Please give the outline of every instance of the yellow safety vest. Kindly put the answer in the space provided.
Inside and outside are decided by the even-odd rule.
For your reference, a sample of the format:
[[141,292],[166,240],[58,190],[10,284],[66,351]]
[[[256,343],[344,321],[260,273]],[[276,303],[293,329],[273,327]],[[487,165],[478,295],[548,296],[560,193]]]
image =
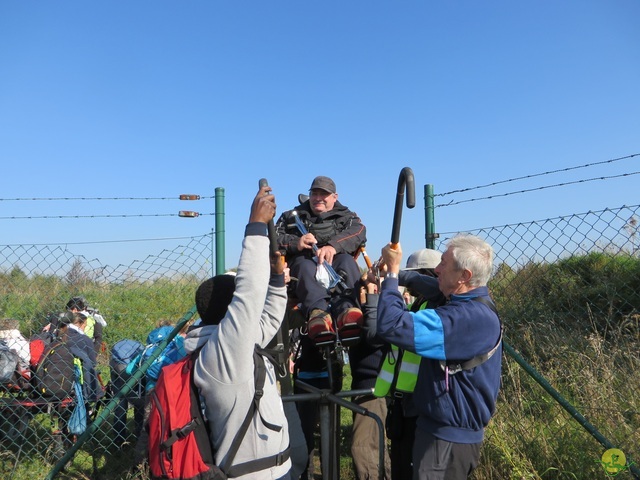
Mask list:
[[84,374],[82,366],[82,363],[80,359],[76,357],[75,356],[73,361],[74,365],[78,367],[79,374],[79,378],[76,379],[80,385],[84,384]]
[[414,353],[399,349],[396,345],[392,345],[385,358],[375,384],[374,391],[374,395],[378,397],[383,397],[389,394],[395,379],[395,384],[394,391],[406,393],[412,393],[416,386],[421,357]]
[[93,340],[94,336],[94,332],[96,320],[95,319],[92,315],[87,315],[86,320],[86,325],[84,331],[85,335],[86,335]]
[[[421,357],[414,353],[399,349],[396,345],[392,345],[384,360],[381,368],[378,374],[374,388],[374,395],[377,397],[383,397],[396,392],[411,393],[414,391],[417,381]],[[426,308],[427,302],[425,302],[420,306],[420,310]],[[390,391],[394,385],[394,392]]]

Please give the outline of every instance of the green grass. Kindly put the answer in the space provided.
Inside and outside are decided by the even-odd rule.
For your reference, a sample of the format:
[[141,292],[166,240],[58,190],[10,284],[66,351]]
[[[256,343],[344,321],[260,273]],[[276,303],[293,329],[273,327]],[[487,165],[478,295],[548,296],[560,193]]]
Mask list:
[[[623,450],[630,459],[640,464],[640,357],[640,316],[637,309],[640,304],[640,260],[626,256],[588,255],[551,264],[528,264],[518,271],[501,268],[490,285],[506,326],[506,340],[573,406],[609,441]],[[503,383],[496,414],[488,428],[480,466],[474,474],[474,480],[513,479],[580,479],[605,478],[599,461],[605,449],[553,399],[512,359],[505,357],[503,365]],[[104,333],[109,347],[122,338],[143,340],[159,319],[178,320],[192,307],[197,280],[187,277],[175,281],[162,279],[141,282],[129,281],[100,285],[91,282],[71,286],[53,276],[27,276],[14,271],[0,275],[0,316],[20,319],[22,331],[28,335],[40,329],[46,312],[53,311],[78,291],[95,301],[110,323]],[[84,478],[149,480],[147,472],[127,473],[131,466],[130,450],[119,451],[112,448],[108,431],[102,431],[93,444],[84,446],[60,478]],[[31,446],[12,443],[3,438],[0,453],[0,478],[26,480],[43,479],[53,466],[46,454],[51,443],[44,432],[46,420],[42,419],[31,425],[40,433],[29,439]],[[341,422],[340,466],[341,478],[349,480],[354,478],[349,451],[352,413],[342,407],[340,412]],[[98,357],[104,377],[108,380],[108,349]],[[346,367],[343,389],[349,389],[352,380]]]
[[[502,391],[498,404],[498,411],[488,428],[480,466],[472,478],[478,480],[501,479],[580,479],[602,478],[603,471],[598,461],[605,450],[589,435],[512,360],[505,359]],[[618,339],[617,345],[609,345],[603,340],[595,337],[576,341],[574,348],[551,356],[552,360],[537,359],[539,369],[545,363],[546,380],[558,387],[601,432],[630,456],[640,443],[640,398],[632,394],[639,389],[637,373],[640,369],[637,356],[638,342]],[[122,451],[109,448],[109,435],[103,431],[96,439],[100,452],[90,455],[91,445],[84,446],[72,463],[59,478],[84,478],[148,480],[148,472],[127,473],[131,467],[131,451],[126,449]],[[44,477],[53,466],[38,455],[25,449],[19,462],[15,463],[17,447],[4,448],[0,454],[0,477],[27,480]],[[354,479],[350,452],[352,413],[345,408],[341,408],[340,477],[346,480]],[[547,337],[546,342],[539,338],[535,340],[537,348],[544,349],[547,355],[553,353],[555,337]],[[32,440],[39,454],[47,450],[46,440]],[[350,389],[351,377],[345,368],[344,389]],[[320,471],[319,459],[316,459],[316,472]],[[94,463],[100,477],[93,475]]]

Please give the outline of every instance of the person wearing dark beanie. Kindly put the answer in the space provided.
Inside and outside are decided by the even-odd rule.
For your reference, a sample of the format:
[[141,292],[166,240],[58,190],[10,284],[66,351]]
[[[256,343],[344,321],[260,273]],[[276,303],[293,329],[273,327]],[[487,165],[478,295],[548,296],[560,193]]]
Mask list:
[[232,443],[244,420],[254,399],[256,389],[254,376],[255,362],[263,361],[267,370],[259,407],[230,465],[231,470],[243,464],[251,464],[251,472],[232,476],[237,480],[288,479],[290,469],[288,424],[277,385],[277,376],[271,363],[262,356],[254,361],[256,346],[264,348],[276,334],[285,315],[287,298],[283,272],[286,265],[278,253],[270,259],[267,223],[273,219],[275,212],[275,199],[266,185],[260,189],[253,202],[249,222],[246,228],[236,276],[218,275],[203,282],[196,291],[196,305],[201,321],[200,326],[190,331],[185,340],[185,350],[190,353],[200,349],[194,368],[194,381],[199,391],[209,428],[211,442],[215,452],[214,463],[221,466],[229,455]]
[[198,313],[201,319],[201,325],[218,325],[225,315],[228,307],[232,300],[235,289],[235,276],[227,274],[222,274],[211,278],[202,283],[198,288],[196,292],[196,305]]

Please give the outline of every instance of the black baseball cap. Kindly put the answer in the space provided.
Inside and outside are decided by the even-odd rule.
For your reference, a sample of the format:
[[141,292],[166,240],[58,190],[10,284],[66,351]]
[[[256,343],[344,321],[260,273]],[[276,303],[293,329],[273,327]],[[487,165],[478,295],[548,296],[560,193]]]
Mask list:
[[317,176],[313,181],[311,186],[309,190],[320,189],[330,193],[336,193],[336,186],[334,182],[331,178],[324,176]]

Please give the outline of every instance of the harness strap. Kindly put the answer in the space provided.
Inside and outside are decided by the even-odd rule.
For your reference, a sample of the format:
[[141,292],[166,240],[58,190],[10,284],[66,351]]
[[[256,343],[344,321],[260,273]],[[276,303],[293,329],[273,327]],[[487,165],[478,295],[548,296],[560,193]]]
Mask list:
[[240,464],[232,466],[227,473],[229,478],[237,477],[258,471],[278,466],[284,464],[290,457],[290,447],[288,447],[282,452],[271,456],[253,460]]
[[[274,361],[273,357],[268,350],[262,349],[256,345],[253,353],[254,361],[254,373],[255,393],[246,416],[233,441],[225,459],[219,467],[231,477],[249,473],[273,466],[279,465],[279,463],[270,464],[273,461],[279,461],[280,457],[286,452],[287,457],[283,461],[289,458],[288,449],[277,455],[263,459],[259,459],[234,466],[230,466],[245,436],[249,426],[253,419],[255,412],[258,412],[261,420],[266,427],[277,432],[281,430],[282,426],[272,424],[265,421],[259,411],[259,407],[260,401],[264,393],[264,387],[266,375],[266,368],[263,357],[268,359]],[[234,473],[238,467],[242,467],[244,473]],[[269,462],[269,465],[264,467],[260,466],[261,461]]]
[[[390,386],[389,393],[395,398],[402,398],[404,393],[397,391],[397,383],[399,378],[400,370],[402,363],[402,359],[404,354],[404,350],[400,349],[396,349],[397,355],[395,362],[393,379]],[[393,355],[393,349],[390,348],[388,355]]]
[[502,341],[502,327],[499,339],[497,343],[492,350],[484,354],[476,356],[469,360],[468,361],[456,364],[446,364],[446,368],[449,375],[453,375],[461,371],[466,370],[470,370],[483,363],[490,359],[495,353],[498,349]]
[[441,367],[445,372],[447,386],[448,388],[448,376],[453,375],[464,370],[470,370],[490,359],[493,356],[500,346],[502,342],[504,329],[499,315],[493,302],[483,297],[474,297],[470,300],[480,302],[490,308],[496,315],[500,322],[500,336],[495,346],[487,353],[478,355],[464,362],[454,363],[447,363],[443,361],[440,362]]
[[264,361],[254,348],[254,374],[255,392],[253,400],[250,405],[249,409],[241,426],[235,436],[225,460],[221,463],[220,467],[224,472],[228,472],[231,464],[236,455],[241,443],[244,438],[255,413],[259,405],[260,399],[263,394],[264,379],[266,372],[264,365]]

